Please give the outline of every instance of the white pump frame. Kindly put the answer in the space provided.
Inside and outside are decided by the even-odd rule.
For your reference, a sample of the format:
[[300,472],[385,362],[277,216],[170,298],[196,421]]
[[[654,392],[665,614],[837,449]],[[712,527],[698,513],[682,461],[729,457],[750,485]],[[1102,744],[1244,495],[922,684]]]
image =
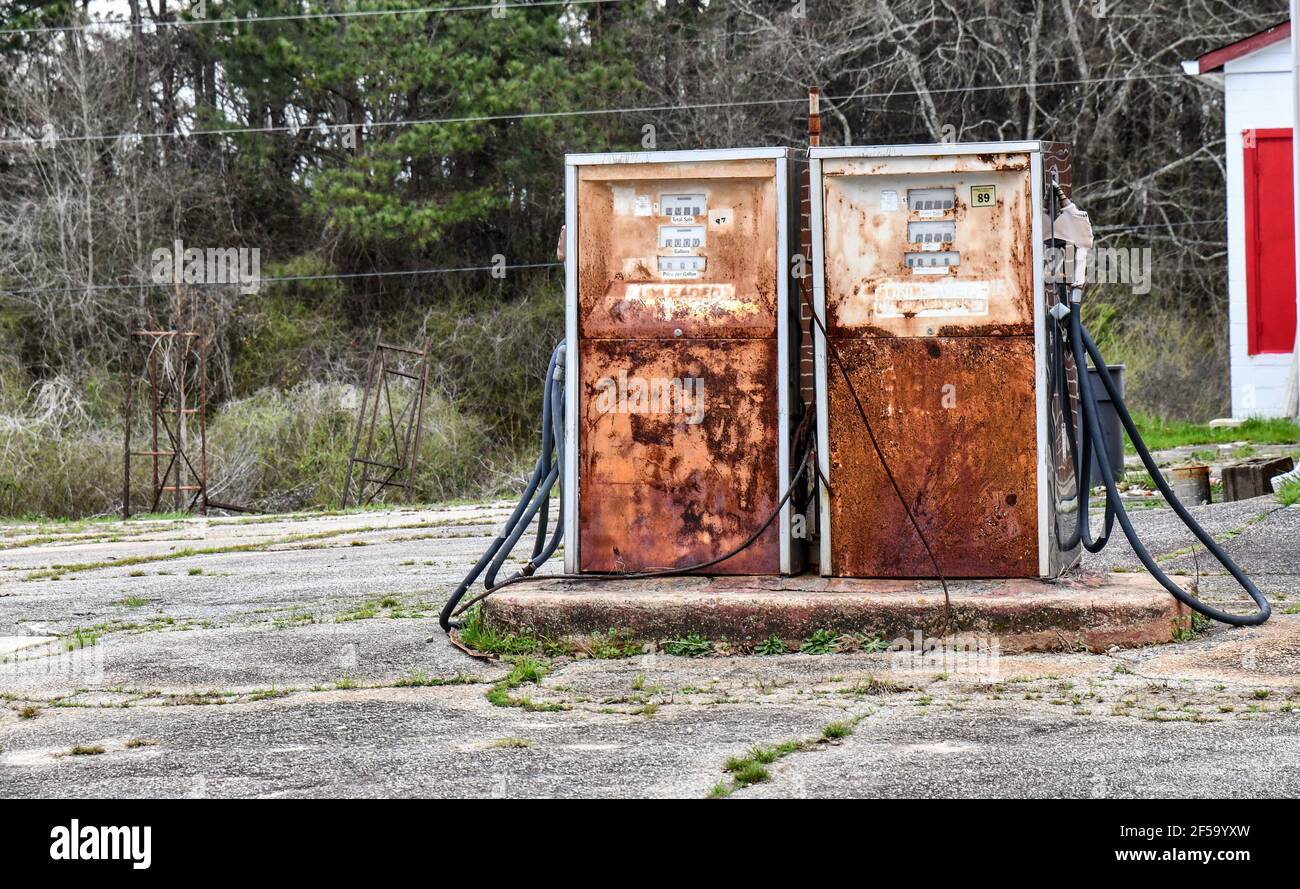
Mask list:
[[[578,456],[579,433],[578,264],[578,235],[577,192],[579,167],[611,164],[692,163],[712,161],[775,159],[776,195],[777,304],[778,498],[790,485],[791,385],[789,311],[790,288],[792,163],[797,156],[794,149],[770,147],[710,150],[570,154],[565,157],[565,291],[566,295],[565,442],[562,491],[564,512],[564,565],[566,573],[579,574],[579,503],[581,483]],[[801,567],[794,553],[791,527],[793,506],[787,500],[779,515],[780,571],[787,575]]]
[[[936,158],[982,154],[1028,154],[1031,178],[1035,352],[1035,377],[1037,462],[1038,576],[1050,577],[1059,572],[1059,557],[1053,551],[1050,473],[1055,471],[1048,433],[1048,411],[1044,258],[1042,240],[1042,211],[1043,143],[1036,141],[1010,142],[992,142],[874,146],[820,147],[809,150],[814,310],[824,326],[826,315],[823,160],[832,159],[916,157]],[[827,346],[819,325],[813,324],[814,358],[818,435],[818,460],[823,480],[833,486],[829,459]],[[819,510],[820,574],[830,576],[832,572],[831,557],[830,492],[819,479]]]

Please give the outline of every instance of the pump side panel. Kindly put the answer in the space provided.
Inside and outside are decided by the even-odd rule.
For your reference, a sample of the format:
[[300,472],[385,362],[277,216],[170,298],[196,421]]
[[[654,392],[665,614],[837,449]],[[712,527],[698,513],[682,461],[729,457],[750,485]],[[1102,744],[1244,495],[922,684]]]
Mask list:
[[[682,567],[711,559],[743,543],[779,502],[777,460],[776,344],[774,340],[672,340],[582,340],[580,348],[580,571],[585,572],[630,572]],[[780,571],[779,523],[774,521],[752,546],[705,573],[718,574],[774,574]]]
[[[1034,344],[1032,337],[961,337],[840,339],[835,343],[899,486],[947,577],[1038,577],[1037,467]],[[828,365],[831,553],[834,575],[867,577],[934,577],[935,571],[875,453],[838,366],[832,358]]]

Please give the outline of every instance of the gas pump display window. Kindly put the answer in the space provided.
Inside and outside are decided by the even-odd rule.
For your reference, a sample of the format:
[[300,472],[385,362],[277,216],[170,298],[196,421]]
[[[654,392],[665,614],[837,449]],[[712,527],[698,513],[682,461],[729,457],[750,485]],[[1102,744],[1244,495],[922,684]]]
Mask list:
[[923,217],[932,216],[940,216],[955,208],[955,188],[919,188],[907,190],[907,203],[909,212],[916,213]]
[[907,230],[909,244],[920,244],[923,249],[938,250],[942,244],[955,242],[956,236],[956,223],[952,221],[924,221],[920,222],[909,222]]
[[674,219],[692,219],[707,213],[707,196],[701,193],[691,193],[687,194],[661,194],[659,204],[661,215],[670,217]]
[[692,225],[688,226],[659,226],[658,248],[662,249],[671,250],[674,255],[684,254],[689,255],[692,250],[703,247],[705,236],[705,227],[701,225]]
[[936,252],[912,253],[906,254],[906,266],[916,273],[933,273],[938,274],[945,273],[948,268],[960,265],[960,253],[956,251],[940,251]]
[[699,256],[667,257],[661,256],[657,258],[659,276],[665,280],[698,279],[706,269],[707,261],[705,257]]

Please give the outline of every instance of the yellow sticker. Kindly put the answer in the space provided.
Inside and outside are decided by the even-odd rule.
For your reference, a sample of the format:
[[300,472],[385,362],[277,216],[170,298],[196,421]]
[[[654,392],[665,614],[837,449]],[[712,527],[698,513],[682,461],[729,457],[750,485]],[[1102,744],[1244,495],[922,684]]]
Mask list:
[[991,207],[995,205],[995,186],[991,185],[983,185],[979,186],[971,186],[970,190],[971,194],[970,203],[971,207]]

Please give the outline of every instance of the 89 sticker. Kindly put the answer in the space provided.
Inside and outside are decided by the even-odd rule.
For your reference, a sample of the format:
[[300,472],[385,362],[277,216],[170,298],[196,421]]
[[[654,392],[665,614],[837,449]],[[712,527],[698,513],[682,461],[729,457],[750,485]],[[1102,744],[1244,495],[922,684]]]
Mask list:
[[971,207],[991,207],[995,205],[995,186],[991,185],[983,185],[979,186],[971,186],[970,191],[971,192],[970,203]]

